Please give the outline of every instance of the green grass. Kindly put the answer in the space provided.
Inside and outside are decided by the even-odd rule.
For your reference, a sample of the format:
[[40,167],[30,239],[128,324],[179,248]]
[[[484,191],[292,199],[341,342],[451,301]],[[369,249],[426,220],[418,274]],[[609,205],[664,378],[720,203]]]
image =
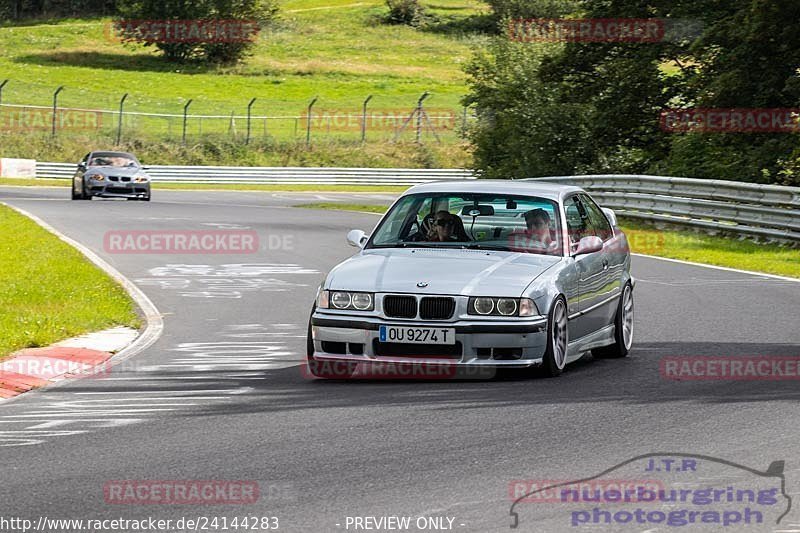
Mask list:
[[[300,192],[348,192],[399,193],[405,191],[409,187],[401,186],[339,185],[320,185],[246,184],[191,184],[169,183],[153,183],[153,190],[188,190],[251,191]],[[70,180],[52,179],[34,179],[0,178],[0,185],[32,187],[42,186],[68,188],[70,184]]]
[[[410,109],[425,90],[432,92],[430,107],[460,108],[459,100],[465,91],[465,76],[460,67],[469,59],[472,45],[483,37],[378,24],[375,19],[386,11],[384,0],[289,0],[283,3],[280,18],[272,29],[262,32],[250,58],[234,67],[216,67],[198,64],[178,65],[166,62],[151,48],[115,42],[105,34],[111,19],[65,20],[0,27],[0,73],[12,80],[4,90],[3,102],[51,105],[53,89],[62,84],[67,88],[60,96],[62,106],[116,109],[122,93],[130,92],[127,108],[145,111],[180,112],[186,100],[193,97],[192,112],[229,115],[232,110],[243,113],[250,98],[258,97],[253,114],[300,115],[310,99],[319,94],[318,109],[358,109],[366,95],[376,95],[370,106],[374,109]],[[434,13],[457,20],[467,18],[487,8],[480,0],[437,0]]]
[[715,236],[672,228],[662,230],[650,225],[626,220],[622,226],[628,235],[633,252],[712,265],[800,278],[800,248],[770,244],[764,244],[729,237]]
[[4,206],[0,206],[0,359],[12,352],[23,348],[45,346],[69,337],[118,325],[140,327],[132,300],[120,286],[88,261],[77,251],[27,218]]
[[[760,244],[752,241],[720,236],[713,236],[675,228],[661,229],[645,224],[624,219],[621,227],[628,237],[632,252],[637,253],[750,271],[800,278],[800,248],[770,244]],[[327,202],[302,204],[294,206],[303,208],[344,210],[371,213],[384,213],[388,207],[377,205]]]
[[388,206],[380,205],[356,204],[325,202],[320,202],[318,203],[308,203],[295,205],[292,207],[312,209],[329,209],[370,213],[382,214],[386,212]]

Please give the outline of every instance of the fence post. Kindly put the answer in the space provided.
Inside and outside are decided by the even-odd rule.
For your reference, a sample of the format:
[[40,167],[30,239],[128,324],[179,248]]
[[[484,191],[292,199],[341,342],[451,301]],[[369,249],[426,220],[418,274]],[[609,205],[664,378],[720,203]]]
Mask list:
[[249,145],[250,140],[251,136],[251,111],[252,107],[256,100],[256,98],[252,98],[248,105],[247,110],[247,125],[246,140],[244,144]]
[[53,98],[53,106],[52,129],[52,137],[56,137],[57,107],[57,101],[59,93],[65,88],[60,85],[54,93]]
[[307,111],[307,124],[306,147],[310,147],[311,134],[312,114],[312,109],[314,105],[318,100],[318,96],[312,99],[308,106]]
[[422,120],[424,111],[423,108],[423,104],[424,100],[430,96],[429,92],[425,91],[418,101],[417,108],[417,113],[416,136],[416,143],[421,145]]
[[368,104],[373,97],[373,95],[369,95],[363,103],[362,121],[361,142],[365,144],[366,136],[367,111]]
[[183,118],[182,139],[182,143],[185,144],[186,142],[187,123],[187,119],[188,109],[193,100],[189,99],[185,105],[183,109]]
[[0,105],[2,105],[2,93],[3,89],[8,82],[10,81],[9,79],[5,79],[1,84],[0,82]]
[[116,145],[119,145],[121,141],[121,137],[123,118],[123,109],[124,103],[128,96],[128,93],[125,93],[122,97],[120,101],[119,110],[118,131],[117,132]]

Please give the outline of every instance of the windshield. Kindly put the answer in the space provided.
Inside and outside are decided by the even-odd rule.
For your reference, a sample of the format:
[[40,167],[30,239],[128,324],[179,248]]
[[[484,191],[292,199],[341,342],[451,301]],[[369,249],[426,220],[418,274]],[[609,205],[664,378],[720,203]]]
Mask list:
[[96,154],[88,161],[88,166],[99,166],[122,167],[138,167],[139,165],[137,161],[132,157],[119,154]]
[[551,200],[537,197],[489,194],[438,193],[409,195],[398,201],[381,223],[366,248],[418,247],[468,248],[520,252],[559,256],[563,255],[560,243],[561,229],[557,203]]

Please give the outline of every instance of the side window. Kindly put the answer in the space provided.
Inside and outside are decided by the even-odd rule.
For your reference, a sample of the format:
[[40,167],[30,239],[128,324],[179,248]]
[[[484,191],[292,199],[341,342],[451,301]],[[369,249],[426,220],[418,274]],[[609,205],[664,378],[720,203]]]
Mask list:
[[565,211],[567,222],[567,228],[570,240],[571,248],[574,249],[583,237],[594,235],[594,231],[590,225],[585,207],[577,196],[573,196],[565,200]]
[[596,235],[604,241],[610,240],[613,236],[613,231],[610,224],[602,211],[592,199],[585,195],[581,195],[582,203],[586,210],[589,221],[594,230]]

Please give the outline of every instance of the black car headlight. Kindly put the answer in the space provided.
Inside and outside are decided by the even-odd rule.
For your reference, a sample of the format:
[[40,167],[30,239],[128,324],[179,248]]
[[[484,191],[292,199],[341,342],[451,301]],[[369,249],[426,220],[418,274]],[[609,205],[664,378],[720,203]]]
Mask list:
[[487,316],[516,317],[522,317],[537,316],[539,312],[533,300],[526,298],[509,298],[487,297],[470,297],[468,304],[468,314],[472,315]]
[[337,291],[321,290],[317,300],[317,307],[327,309],[347,310],[368,311],[374,310],[374,297],[373,293],[344,291]]

